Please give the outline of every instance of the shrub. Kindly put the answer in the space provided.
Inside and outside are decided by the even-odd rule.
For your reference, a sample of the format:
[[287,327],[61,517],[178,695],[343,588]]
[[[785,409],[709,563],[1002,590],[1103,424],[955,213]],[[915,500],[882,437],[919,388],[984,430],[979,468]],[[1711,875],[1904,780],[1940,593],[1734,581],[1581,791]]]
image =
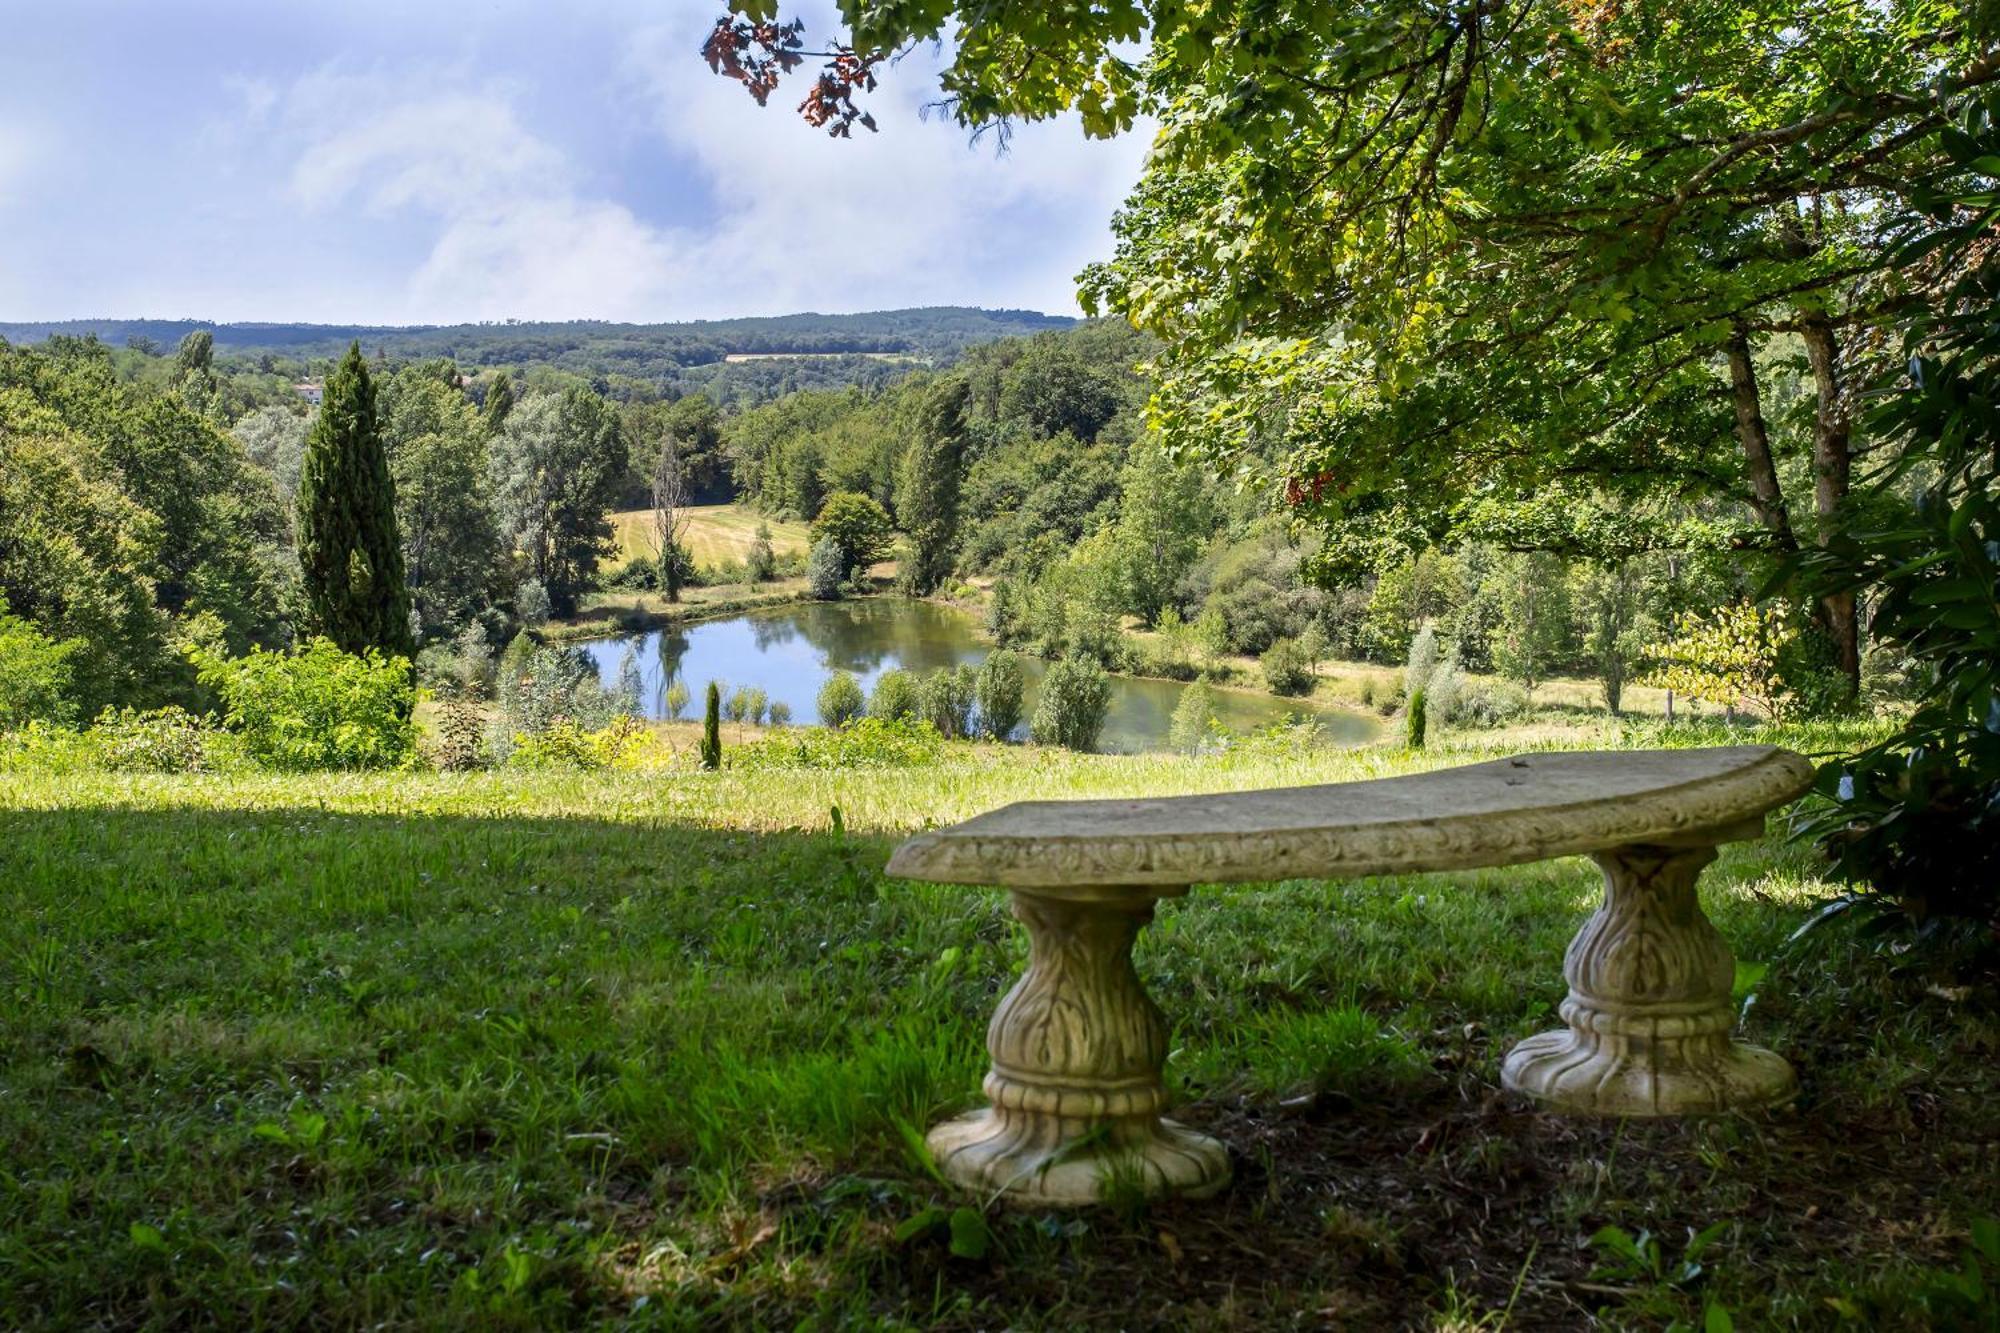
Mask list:
[[79,641],[58,641],[45,636],[31,623],[8,613],[5,599],[0,597],[0,731],[12,730],[38,720],[64,727],[75,720],[76,708],[69,696],[73,677],[69,660],[80,646]]
[[755,532],[755,537],[745,563],[745,573],[748,582],[759,583],[771,580],[776,572],[776,561],[771,540],[771,532],[767,522],[760,521]]
[[961,739],[971,734],[970,721],[976,698],[976,675],[968,665],[954,668],[942,668],[929,674],[920,683],[918,693],[918,714],[946,739]]
[[571,768],[592,771],[631,765],[642,750],[647,734],[642,724],[628,716],[620,716],[607,726],[597,730],[586,730],[567,718],[536,734],[516,737],[516,746],[509,759],[510,766],[528,768]]
[[1687,613],[1676,622],[1674,637],[1653,652],[1655,668],[1645,682],[1727,708],[1746,706],[1771,721],[1796,720],[1826,709],[1828,691],[1822,677],[1807,664],[1809,653],[1795,618],[1782,610],[1740,603],[1719,607],[1706,614]]
[[721,698],[719,685],[712,680],[706,687],[703,729],[699,751],[701,764],[704,769],[713,770],[720,769],[722,750],[720,735]]
[[343,653],[328,640],[316,639],[290,652],[257,650],[234,660],[199,648],[192,653],[200,681],[223,701],[228,725],[242,739],[247,756],[263,766],[291,771],[393,767],[408,761],[416,751],[417,733],[411,717],[415,694],[408,661],[371,652],[359,656]]
[[1259,660],[1268,687],[1274,693],[1293,696],[1306,694],[1313,688],[1314,678],[1305,656],[1299,649],[1295,640],[1285,637],[1275,639]]
[[868,716],[886,719],[914,719],[920,716],[919,682],[913,673],[899,669],[886,670],[878,679],[868,703]]
[[109,770],[176,774],[201,771],[206,765],[210,724],[179,707],[169,706],[143,712],[129,707],[102,712],[90,731],[101,765]]
[[731,761],[733,768],[801,768],[830,769],[911,767],[936,762],[943,742],[934,729],[924,722],[861,717],[840,728],[793,731],[771,736],[736,751]]
[[443,701],[439,706],[436,718],[437,738],[431,757],[435,767],[446,772],[468,771],[480,767],[483,757],[482,743],[485,722],[476,703],[462,694]]
[[473,623],[463,629],[453,641],[454,653],[451,675],[458,690],[468,698],[482,698],[491,687],[495,668],[494,658],[484,625]]
[[761,725],[768,705],[768,694],[760,688],[746,687],[734,692],[729,698],[728,712],[732,721],[749,723],[755,725]]
[[685,682],[677,679],[668,686],[663,695],[663,703],[667,719],[678,720],[683,715],[690,700],[690,692]]
[[1169,742],[1172,749],[1183,754],[1198,754],[1217,746],[1219,725],[1214,706],[1212,689],[1204,683],[1196,682],[1183,690],[1170,721]]
[[1086,659],[1068,658],[1053,664],[1045,674],[1030,730],[1037,744],[1056,745],[1085,752],[1094,746],[1108,710],[1110,695],[1109,678],[1101,667]]
[[990,654],[981,665],[976,675],[975,690],[982,732],[991,739],[1005,741],[1021,721],[1025,690],[1025,674],[1020,656],[1002,648]]
[[1454,648],[1444,656],[1433,671],[1425,689],[1427,715],[1437,723],[1443,725],[1454,720],[1461,706],[1466,685]]
[[654,591],[660,587],[660,563],[656,558],[636,554],[600,576],[600,586],[609,589],[632,591]]
[[1408,746],[1413,749],[1421,749],[1425,746],[1428,715],[1426,689],[1419,686],[1409,694],[1406,717]]
[[772,701],[769,706],[768,718],[770,727],[781,728],[789,725],[792,719],[792,711],[788,704],[782,701]]
[[563,720],[588,728],[606,725],[618,710],[618,700],[602,690],[593,661],[578,648],[531,645],[525,654],[516,655],[512,646],[503,660],[500,694],[501,713],[508,732],[536,734]]
[[865,710],[864,696],[858,683],[852,675],[844,671],[836,671],[821,687],[816,700],[817,712],[823,726],[830,728],[840,728],[860,718]]
[[1485,727],[1499,726],[1522,716],[1528,711],[1529,702],[1524,690],[1513,682],[1486,683],[1465,686],[1454,709],[1454,721],[1462,725]]
[[840,544],[831,536],[822,538],[813,545],[809,553],[806,574],[810,596],[815,600],[828,601],[839,599],[842,595],[845,572]]
[[47,774],[66,774],[96,770],[101,766],[98,744],[89,734],[39,721],[33,721],[18,729],[0,732],[0,772]]

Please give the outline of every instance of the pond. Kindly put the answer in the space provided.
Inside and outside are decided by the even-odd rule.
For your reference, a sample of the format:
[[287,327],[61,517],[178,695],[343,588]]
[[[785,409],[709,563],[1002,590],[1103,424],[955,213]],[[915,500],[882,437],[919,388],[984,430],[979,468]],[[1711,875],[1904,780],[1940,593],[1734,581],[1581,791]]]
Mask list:
[[[607,687],[615,685],[626,649],[637,650],[648,716],[663,717],[665,688],[676,679],[686,683],[696,715],[708,681],[719,681],[725,694],[749,686],[788,706],[796,724],[817,722],[816,695],[836,668],[853,672],[866,692],[884,671],[898,668],[921,672],[962,664],[978,665],[991,650],[965,613],[929,602],[885,598],[831,603],[802,603],[640,634],[582,643]],[[1185,686],[1176,682],[1113,676],[1110,708],[1098,748],[1125,754],[1166,748],[1171,716]],[[1346,710],[1313,708],[1260,693],[1217,688],[1213,693],[1218,720],[1232,731],[1247,731],[1292,714],[1313,714],[1330,744],[1361,744],[1376,738],[1380,724],[1371,716]],[[1024,717],[1030,715],[1045,663],[1024,656],[1029,687]]]

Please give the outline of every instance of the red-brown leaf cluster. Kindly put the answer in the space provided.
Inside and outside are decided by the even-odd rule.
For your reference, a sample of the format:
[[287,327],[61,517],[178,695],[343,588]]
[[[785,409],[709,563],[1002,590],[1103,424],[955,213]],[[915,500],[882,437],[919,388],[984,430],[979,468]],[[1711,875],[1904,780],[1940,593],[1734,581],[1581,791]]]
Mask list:
[[854,103],[855,92],[871,92],[877,87],[873,67],[879,57],[864,55],[846,45],[815,54],[803,51],[803,21],[754,23],[724,14],[703,43],[702,53],[713,72],[740,82],[761,107],[783,78],[802,64],[808,54],[827,56],[827,66],[799,106],[800,115],[812,126],[826,128],[833,137],[849,137],[856,122],[871,131],[878,129],[874,118]]
[[760,106],[764,104],[783,76],[803,62],[802,45],[803,22],[798,20],[787,23],[754,23],[733,19],[727,15],[719,19],[702,46],[702,53],[713,72],[740,81]]

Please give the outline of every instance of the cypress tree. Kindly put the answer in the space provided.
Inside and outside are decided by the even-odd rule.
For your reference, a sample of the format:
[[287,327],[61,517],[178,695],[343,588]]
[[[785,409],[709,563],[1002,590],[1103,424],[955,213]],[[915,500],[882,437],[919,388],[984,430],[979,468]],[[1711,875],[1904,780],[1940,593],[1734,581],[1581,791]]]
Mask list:
[[719,726],[721,707],[720,691],[717,684],[712,681],[707,684],[702,738],[700,744],[700,759],[703,768],[711,770],[719,769],[721,758],[721,744]]
[[922,403],[914,436],[901,462],[896,495],[897,515],[911,543],[911,554],[899,572],[904,591],[921,597],[935,591],[952,569],[960,496],[963,442],[971,388],[964,379],[954,379],[935,388]]
[[514,407],[514,394],[510,375],[503,370],[496,377],[486,394],[484,417],[486,428],[489,434],[497,433]]
[[413,657],[410,608],[396,516],[394,487],[377,421],[376,390],[356,342],[327,382],[321,410],[307,438],[298,493],[297,534],[306,605],[306,634],[326,637],[345,652],[359,653],[372,648],[403,657]]

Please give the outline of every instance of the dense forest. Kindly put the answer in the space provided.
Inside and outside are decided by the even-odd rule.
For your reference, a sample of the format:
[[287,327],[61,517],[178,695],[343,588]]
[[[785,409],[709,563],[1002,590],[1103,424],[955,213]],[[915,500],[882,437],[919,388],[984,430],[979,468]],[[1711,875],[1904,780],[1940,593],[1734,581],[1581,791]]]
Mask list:
[[282,380],[321,376],[352,341],[368,354],[395,362],[448,357],[470,372],[499,367],[547,367],[594,379],[602,392],[615,394],[707,392],[720,403],[760,400],[802,387],[887,383],[913,365],[947,365],[968,345],[1007,336],[1068,327],[1074,320],[1030,311],[936,307],[836,315],[809,314],[648,325],[588,321],[499,323],[411,328],[262,323],[215,324],[186,320],[87,319],[50,322],[0,323],[0,338],[21,345],[57,336],[95,339],[110,346],[157,354],[204,330],[224,365]]
[[[1597,558],[1499,540],[1421,543],[1363,527],[1378,559],[1366,569],[1335,558],[1354,534],[1300,523],[1281,455],[1245,448],[1226,473],[1176,459],[1147,421],[1157,343],[1117,321],[966,347],[946,371],[904,366],[890,382],[797,390],[748,407],[623,378],[586,348],[580,372],[536,362],[517,372],[438,357],[368,359],[394,501],[415,648],[477,637],[496,649],[543,615],[570,616],[594,587],[656,587],[653,561],[614,568],[607,513],[645,507],[667,452],[690,504],[740,500],[844,539],[843,577],[901,536],[905,587],[919,593],[987,586],[987,627],[998,641],[1042,655],[1174,678],[1232,674],[1229,658],[1262,657],[1264,682],[1285,693],[1310,686],[1310,664],[1332,658],[1422,663],[1437,722],[1518,714],[1551,674],[1594,676],[1614,712],[1627,682],[1646,675],[1716,702],[1774,714],[1816,711],[1838,696],[1836,674],[1808,616],[1795,609],[1741,610],[1773,562],[1736,548],[1748,510],[1727,493],[1684,500],[1674,542]],[[301,618],[295,511],[315,413],[283,375],[231,356],[197,328],[170,354],[56,333],[37,348],[0,348],[0,424],[9,453],[0,588],[12,613],[67,647],[68,715],[86,719],[108,705],[205,702],[189,652],[287,644]],[[1789,486],[1810,486],[1812,420],[1803,355],[1779,345],[1765,358],[1774,464]],[[1897,663],[1871,653],[1867,687],[1894,690]],[[1730,658],[1716,642],[1747,633],[1754,649]],[[1463,688],[1463,673],[1491,673],[1512,683]],[[742,577],[689,566],[686,577]]]

